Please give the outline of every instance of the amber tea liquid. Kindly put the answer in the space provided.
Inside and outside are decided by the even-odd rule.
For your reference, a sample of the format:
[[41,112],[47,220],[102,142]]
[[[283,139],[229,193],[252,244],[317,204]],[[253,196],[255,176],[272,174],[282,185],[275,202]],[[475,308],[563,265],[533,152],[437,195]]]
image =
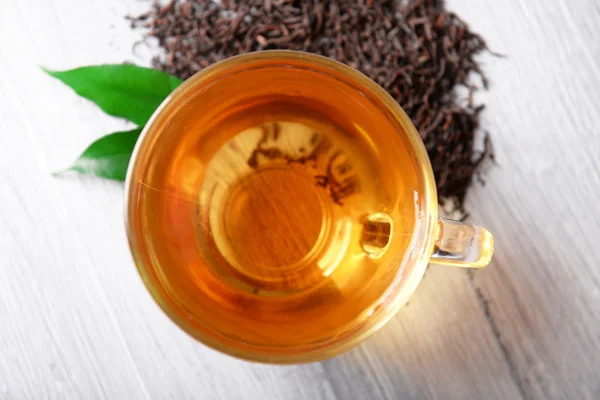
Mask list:
[[242,68],[219,77],[217,73],[166,117],[153,123],[161,133],[150,144],[144,167],[134,174],[136,231],[143,239],[142,256],[150,263],[178,318],[187,319],[214,341],[232,342],[241,347],[273,348],[273,353],[292,344],[297,348],[317,347],[360,326],[401,275],[403,266],[411,256],[411,241],[419,226],[420,187],[416,162],[399,129],[365,93],[327,72],[290,65],[282,66],[265,64],[249,70]]

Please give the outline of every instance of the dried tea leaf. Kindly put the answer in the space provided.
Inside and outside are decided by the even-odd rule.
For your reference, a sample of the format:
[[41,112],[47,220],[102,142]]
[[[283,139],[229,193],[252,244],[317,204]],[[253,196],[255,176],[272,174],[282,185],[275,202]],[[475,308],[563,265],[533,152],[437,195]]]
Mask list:
[[[213,63],[238,54],[267,49],[288,49],[305,51],[333,58],[361,71],[387,90],[409,115],[420,133],[432,163],[440,199],[451,199],[454,206],[461,210],[467,190],[480,171],[484,160],[493,158],[489,139],[479,134],[479,112],[482,107],[473,103],[473,94],[479,88],[469,78],[479,75],[484,88],[488,84],[476,55],[487,50],[485,41],[457,15],[447,10],[444,0],[347,0],[279,1],[247,0],[229,1],[173,0],[166,6],[156,4],[145,14],[130,18],[133,27],[147,28],[146,35],[157,39],[162,52],[154,58],[153,66],[184,79]],[[468,92],[464,99],[457,96],[456,88],[466,88]],[[486,149],[481,152],[474,150],[481,141]]]

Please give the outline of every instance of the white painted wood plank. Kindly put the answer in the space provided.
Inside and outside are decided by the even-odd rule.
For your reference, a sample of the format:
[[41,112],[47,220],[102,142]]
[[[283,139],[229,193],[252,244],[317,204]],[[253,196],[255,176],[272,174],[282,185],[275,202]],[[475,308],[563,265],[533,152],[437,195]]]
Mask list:
[[[37,397],[43,393],[63,394],[67,397],[107,398],[116,393],[125,393],[132,398],[147,399],[147,394],[107,302],[106,294],[101,288],[91,263],[89,254],[76,234],[69,215],[52,179],[42,167],[44,146],[32,135],[34,116],[26,114],[20,104],[21,100],[6,80],[1,80],[0,91],[13,102],[9,112],[3,115],[0,125],[2,132],[0,147],[5,150],[0,158],[2,177],[0,196],[2,200],[2,223],[0,251],[2,262],[0,273],[2,277],[2,323],[0,327],[2,370],[0,376],[2,389],[15,398]],[[12,385],[13,380],[26,379],[27,385]],[[5,69],[0,66],[0,75],[7,76]]]
[[[484,119],[494,135],[502,166],[490,172],[488,187],[476,189],[471,199],[473,219],[489,226],[496,235],[497,255],[491,267],[476,274],[473,283],[463,271],[432,267],[410,306],[369,342],[347,354],[323,363],[290,367],[276,367],[246,363],[216,353],[194,342],[169,322],[145,292],[129,256],[122,225],[122,185],[89,178],[54,179],[48,174],[67,165],[90,141],[107,132],[124,128],[124,122],[110,119],[38,70],[38,63],[54,68],[128,60],[147,63],[131,54],[131,45],[138,37],[120,17],[145,9],[149,3],[120,0],[57,1],[22,4],[8,12],[0,5],[0,37],[12,39],[0,45],[0,76],[11,78],[0,80],[0,193],[3,209],[0,215],[0,393],[0,398],[204,398],[215,399],[476,398],[599,398],[599,280],[594,264],[600,254],[592,241],[600,235],[598,202],[600,142],[595,131],[600,92],[598,78],[598,9],[593,1],[508,2],[455,0],[449,4],[489,40],[494,49],[511,55],[508,60],[487,59],[494,90],[482,98],[490,105]],[[492,300],[488,308],[481,298]]]
[[[4,255],[1,267],[9,290],[1,290],[5,300],[0,316],[6,322],[0,330],[0,394],[13,398],[37,398],[43,396],[66,398],[185,398],[234,399],[257,398],[288,399],[333,399],[333,391],[320,364],[279,368],[251,364],[221,355],[198,344],[174,326],[162,313],[147,294],[133,266],[124,233],[122,210],[123,185],[90,178],[52,178],[49,172],[65,167],[94,139],[107,132],[124,128],[124,122],[110,119],[84,100],[77,98],[68,88],[45,75],[36,67],[40,64],[59,69],[88,64],[132,60],[131,46],[138,37],[121,17],[129,11],[121,2],[61,2],[17,9],[13,13],[0,15],[3,36],[20,38],[3,46],[0,52],[0,72],[11,79],[2,81],[0,88],[2,109],[10,110],[2,125],[2,147],[11,151],[2,160],[2,197],[14,198],[2,215],[8,221],[2,228]],[[45,288],[48,293],[33,291],[29,301],[18,302],[29,281]],[[62,316],[58,321],[50,318],[46,328],[38,314]],[[52,325],[61,326],[60,336],[53,341]],[[9,252],[17,243],[23,248],[20,253]],[[112,29],[118,32],[112,42],[107,40]],[[79,336],[85,341],[80,347],[74,339]],[[31,318],[25,320],[19,315],[22,311]],[[45,247],[34,244],[45,242],[52,239]],[[86,32],[86,36],[76,36],[75,32]],[[27,168],[16,168],[25,161]],[[47,351],[36,355],[46,345]]]
[[352,394],[360,394],[353,398],[402,399],[520,399],[521,395],[511,376],[508,367],[478,302],[465,271],[446,267],[431,266],[411,302],[379,333],[359,348],[337,358],[324,363],[335,384],[341,399],[352,398]]
[[487,186],[474,192],[470,202],[473,219],[486,224],[496,236],[496,254],[492,266],[475,276],[475,284],[490,301],[490,320],[498,334],[517,381],[528,398],[545,399],[600,399],[600,271],[597,267],[600,251],[596,243],[600,235],[600,136],[596,128],[600,125],[600,41],[600,11],[596,1],[565,1],[559,0],[530,2],[513,0],[504,2],[454,2],[457,9],[472,26],[483,33],[495,50],[509,55],[508,60],[488,59],[488,70],[493,80],[493,90],[481,98],[489,105],[485,114],[485,125],[492,133],[501,166],[490,171]]

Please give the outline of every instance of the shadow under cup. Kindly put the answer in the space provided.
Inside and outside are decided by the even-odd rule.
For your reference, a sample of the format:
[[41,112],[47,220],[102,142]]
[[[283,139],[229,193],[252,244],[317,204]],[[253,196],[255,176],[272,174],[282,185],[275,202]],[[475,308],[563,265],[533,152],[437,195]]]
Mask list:
[[[166,99],[145,127],[134,151],[127,178],[126,226],[132,254],[144,282],[154,299],[176,324],[202,343],[228,354],[255,361],[285,363],[313,361],[331,357],[359,343],[386,323],[408,300],[421,279],[434,246],[437,217],[437,199],[432,171],[425,149],[409,118],[386,92],[358,71],[323,57],[288,51],[267,51],[238,56],[213,65],[187,80]],[[351,190],[339,182],[353,182]],[[295,237],[310,238],[306,243]]]

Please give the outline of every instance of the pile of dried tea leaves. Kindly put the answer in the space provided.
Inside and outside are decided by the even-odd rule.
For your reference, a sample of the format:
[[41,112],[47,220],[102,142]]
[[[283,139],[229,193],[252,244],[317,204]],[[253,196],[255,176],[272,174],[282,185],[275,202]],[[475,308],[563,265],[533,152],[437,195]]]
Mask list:
[[[237,54],[266,49],[291,49],[320,54],[340,61],[357,69],[378,83],[392,95],[410,116],[421,135],[432,163],[440,199],[451,199],[455,208],[461,210],[467,190],[485,158],[493,158],[487,133],[483,139],[483,151],[474,150],[482,106],[473,104],[473,94],[479,86],[472,84],[471,73],[479,76],[484,87],[488,84],[474,56],[487,49],[484,40],[476,34],[455,14],[445,9],[443,0],[241,0],[176,0],[164,5],[155,4],[150,12],[131,19],[133,27],[148,28],[147,36],[156,38],[165,52],[152,60],[155,67],[184,79],[213,63]],[[456,93],[458,87],[466,88],[464,99],[460,99]]]

